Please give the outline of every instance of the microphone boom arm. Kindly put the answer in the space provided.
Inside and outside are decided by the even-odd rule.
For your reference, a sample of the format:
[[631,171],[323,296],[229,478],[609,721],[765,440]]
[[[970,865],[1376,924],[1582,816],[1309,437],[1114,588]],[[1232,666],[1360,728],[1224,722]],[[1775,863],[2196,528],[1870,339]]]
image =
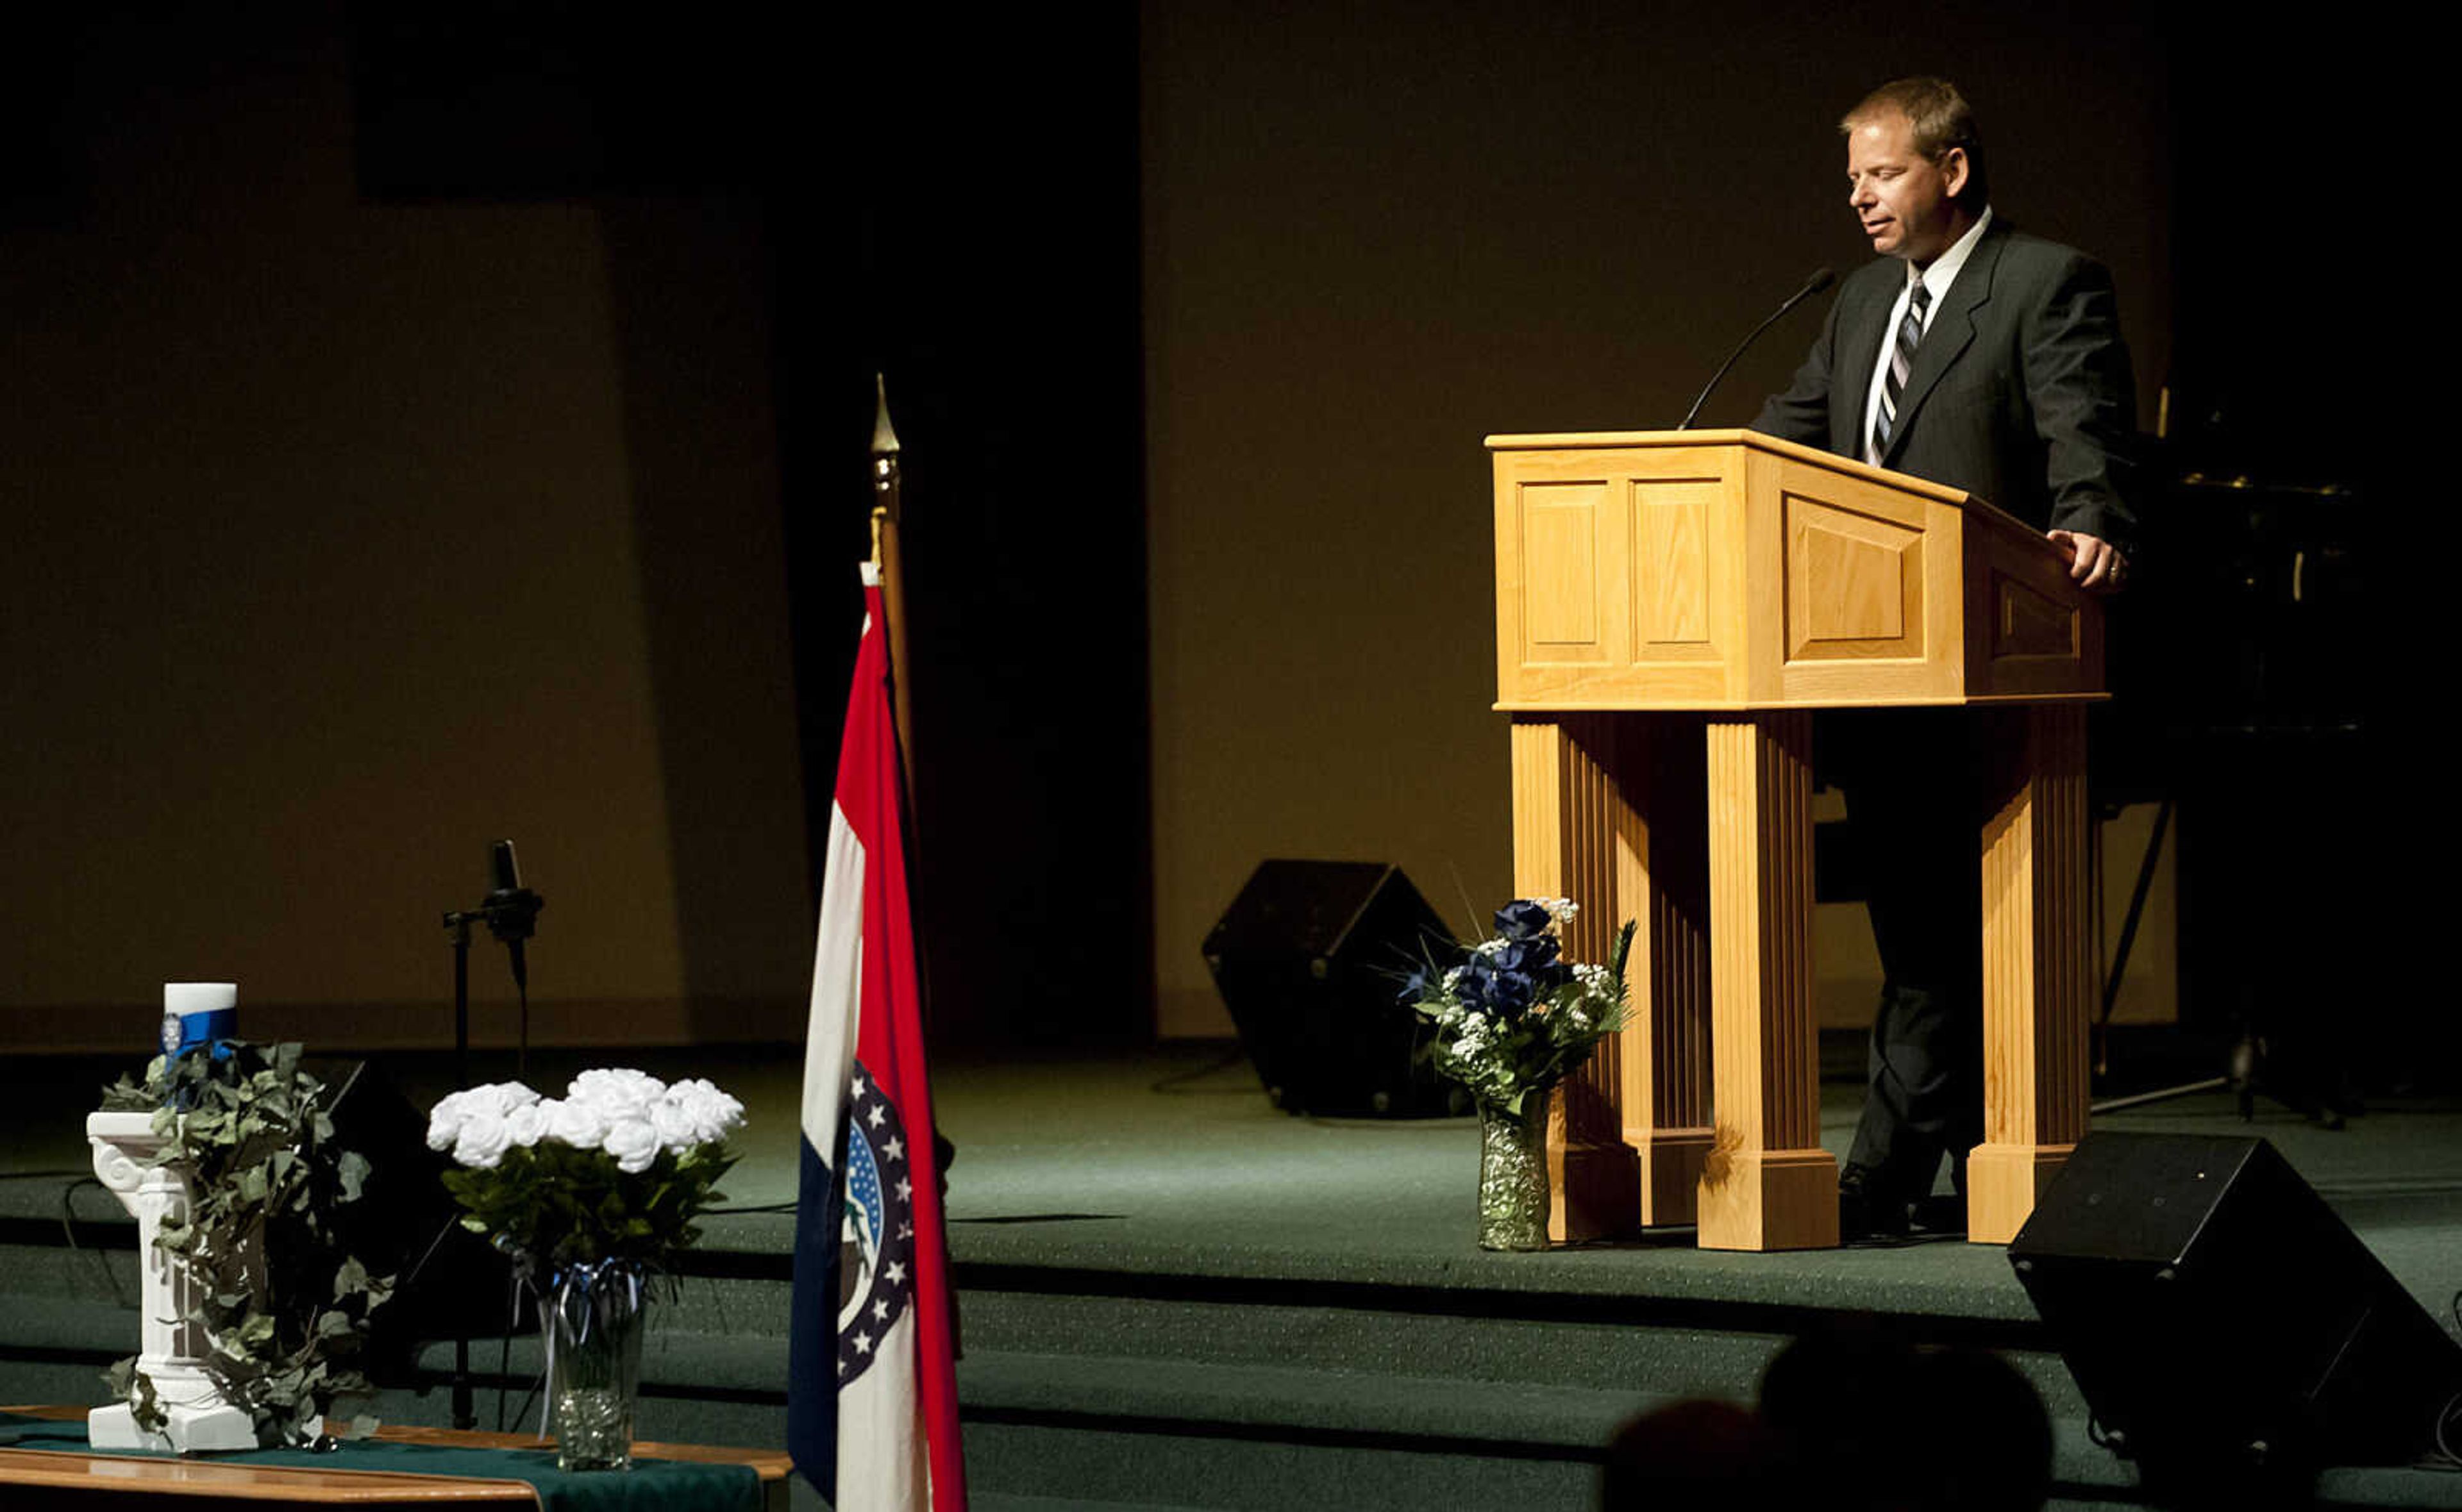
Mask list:
[[1835,281],[1835,271],[1826,266],[1815,271],[1799,291],[1756,327],[1732,352],[1700,392],[1676,429],[1681,430],[1692,428],[1698,412],[1711,393],[1743,354],[1761,334],[1807,298],[1830,287]]

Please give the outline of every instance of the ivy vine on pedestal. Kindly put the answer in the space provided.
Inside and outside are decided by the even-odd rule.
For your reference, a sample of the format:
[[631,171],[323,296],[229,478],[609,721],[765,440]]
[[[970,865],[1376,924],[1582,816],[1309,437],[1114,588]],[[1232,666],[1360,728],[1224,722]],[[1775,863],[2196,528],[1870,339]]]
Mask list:
[[[205,1365],[226,1401],[248,1411],[263,1446],[313,1442],[339,1407],[375,1390],[356,1366],[370,1316],[390,1298],[396,1278],[373,1276],[346,1248],[332,1224],[335,1210],[358,1199],[369,1162],[335,1142],[327,1086],[301,1067],[301,1045],[225,1041],[174,1057],[155,1057],[140,1087],[124,1076],[104,1093],[104,1112],[153,1112],[154,1131],[166,1138],[154,1162],[180,1166],[190,1194],[188,1212],[162,1220],[155,1242],[166,1254],[184,1258],[196,1283],[187,1320],[202,1326],[210,1343]],[[133,1355],[115,1364],[105,1376],[115,1396],[135,1406],[140,1425],[159,1429],[161,1415],[152,1387]]]

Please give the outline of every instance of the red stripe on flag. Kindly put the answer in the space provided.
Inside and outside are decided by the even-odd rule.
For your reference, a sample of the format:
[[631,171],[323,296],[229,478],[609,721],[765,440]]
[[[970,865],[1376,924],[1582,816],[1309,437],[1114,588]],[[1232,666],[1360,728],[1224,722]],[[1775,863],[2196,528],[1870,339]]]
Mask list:
[[926,1068],[899,798],[900,770],[889,693],[883,593],[876,585],[866,588],[868,622],[858,652],[836,783],[836,803],[866,853],[857,1056],[896,1107],[907,1134],[915,1233],[918,1399],[929,1457],[933,1512],[962,1512],[967,1507],[954,1366],[953,1311],[937,1151]]

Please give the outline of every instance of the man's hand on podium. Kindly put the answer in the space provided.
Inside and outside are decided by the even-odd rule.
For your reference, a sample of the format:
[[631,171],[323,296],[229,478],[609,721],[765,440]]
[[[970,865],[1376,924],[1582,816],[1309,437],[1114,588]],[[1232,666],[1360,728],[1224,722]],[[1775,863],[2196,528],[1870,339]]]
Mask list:
[[2083,532],[2055,529],[2046,532],[2048,538],[2069,550],[2072,556],[2070,574],[2084,589],[2099,594],[2116,593],[2125,585],[2127,568],[2126,556],[2116,546],[2096,536]]

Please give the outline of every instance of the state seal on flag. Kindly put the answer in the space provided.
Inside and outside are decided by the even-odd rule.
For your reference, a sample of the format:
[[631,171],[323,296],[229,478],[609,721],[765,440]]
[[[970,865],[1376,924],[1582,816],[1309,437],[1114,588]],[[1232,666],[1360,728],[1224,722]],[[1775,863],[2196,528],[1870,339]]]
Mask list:
[[840,1290],[837,1333],[837,1376],[841,1386],[862,1374],[879,1353],[885,1336],[905,1313],[913,1299],[915,1282],[912,1167],[903,1125],[895,1103],[883,1095],[860,1061],[854,1063],[849,1104],[847,1163],[840,1245]]

